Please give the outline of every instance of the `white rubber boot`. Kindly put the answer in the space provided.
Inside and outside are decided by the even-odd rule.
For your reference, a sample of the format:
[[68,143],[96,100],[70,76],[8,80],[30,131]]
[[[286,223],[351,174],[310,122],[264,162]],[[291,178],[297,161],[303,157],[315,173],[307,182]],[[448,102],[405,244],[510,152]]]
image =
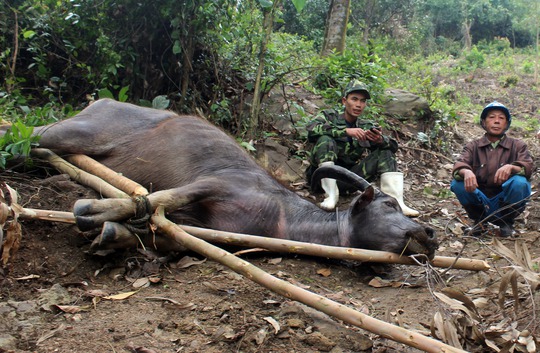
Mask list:
[[380,190],[386,194],[395,198],[398,202],[401,208],[402,208],[403,214],[409,217],[416,217],[421,214],[417,211],[410,208],[404,204],[403,197],[403,181],[404,181],[402,172],[389,172],[381,174],[380,179]]
[[[335,179],[327,178],[323,178],[321,181],[321,185],[325,193],[325,198],[320,204],[321,208],[329,211],[334,209],[339,199],[339,190],[337,185],[337,181]],[[319,165],[319,167],[323,166],[334,165],[334,162],[328,161],[330,162],[324,162]]]

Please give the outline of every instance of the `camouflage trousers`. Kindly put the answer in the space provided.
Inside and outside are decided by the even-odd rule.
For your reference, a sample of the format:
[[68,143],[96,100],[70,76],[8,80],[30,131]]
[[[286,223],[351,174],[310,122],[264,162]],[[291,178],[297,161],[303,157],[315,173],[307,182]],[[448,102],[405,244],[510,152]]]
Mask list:
[[[337,165],[344,167],[371,182],[378,178],[383,173],[397,171],[397,162],[394,153],[388,149],[376,149],[372,150],[358,146],[348,142],[337,141],[329,136],[322,136],[313,147],[311,156],[310,165],[306,172],[306,176],[308,183],[310,183],[312,174],[322,162],[332,161]],[[342,185],[338,184],[341,190],[346,188]],[[366,152],[366,156],[362,158]]]

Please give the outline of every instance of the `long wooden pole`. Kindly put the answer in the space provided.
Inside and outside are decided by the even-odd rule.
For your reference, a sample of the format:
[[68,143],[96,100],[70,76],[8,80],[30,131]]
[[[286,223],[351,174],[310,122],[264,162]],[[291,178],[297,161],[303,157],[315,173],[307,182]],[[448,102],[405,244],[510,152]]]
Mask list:
[[[290,253],[328,258],[366,262],[385,263],[411,265],[418,265],[422,264],[410,257],[388,252],[354,248],[337,247],[282,239],[278,239],[209,229],[183,225],[178,225],[181,229],[196,237],[208,242],[247,247],[257,247],[276,252]],[[476,259],[436,256],[428,263],[435,267],[477,271],[486,271],[491,268],[486,261]],[[17,209],[20,219],[36,219],[76,224],[74,215],[70,212],[34,209],[21,207]]]
[[394,341],[429,352],[438,353],[466,353],[466,351],[450,346],[439,341],[410,330],[376,319],[346,306],[277,278],[249,263],[222,249],[190,235],[177,225],[168,220],[164,216],[163,208],[159,207],[151,219],[152,223],[168,236],[189,249],[226,266],[249,279],[282,296],[305,304],[338,319]]
[[39,148],[31,149],[31,154],[34,156],[45,160],[58,170],[69,175],[72,180],[80,182],[82,184],[90,187],[105,197],[112,198],[128,198],[129,195],[94,175],[87,172],[79,168],[68,162],[51,151],[47,149]]
[[[331,246],[288,240],[272,238],[213,230],[183,225],[178,225],[185,231],[201,239],[214,243],[220,243],[224,244],[248,247],[259,247],[277,252],[291,253],[321,257],[366,262],[386,263],[410,265],[421,265],[423,260],[415,261],[411,256],[402,256],[391,252],[379,251],[355,248],[350,248]],[[486,261],[466,258],[460,258],[440,256],[436,256],[428,263],[435,267],[459,269],[477,271],[486,271],[490,269],[489,265]]]

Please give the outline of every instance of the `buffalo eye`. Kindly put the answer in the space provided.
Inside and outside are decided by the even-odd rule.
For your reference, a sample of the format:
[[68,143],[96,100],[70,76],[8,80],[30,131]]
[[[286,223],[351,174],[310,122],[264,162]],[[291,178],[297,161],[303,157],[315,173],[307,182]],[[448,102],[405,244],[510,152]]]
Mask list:
[[384,204],[389,207],[394,209],[397,210],[397,205],[398,205],[396,201],[392,200],[387,200],[389,201],[385,201]]

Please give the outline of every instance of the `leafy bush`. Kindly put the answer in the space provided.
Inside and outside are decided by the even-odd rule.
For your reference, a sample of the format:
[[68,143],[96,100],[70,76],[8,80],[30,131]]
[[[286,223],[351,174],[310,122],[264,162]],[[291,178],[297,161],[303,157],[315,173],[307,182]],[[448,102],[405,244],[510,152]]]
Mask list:
[[78,112],[69,104],[62,106],[57,105],[51,102],[46,104],[41,107],[30,108],[24,98],[19,95],[9,95],[5,93],[0,93],[0,116],[3,116],[11,126],[9,130],[0,138],[0,169],[5,169],[7,161],[16,157],[28,157],[31,147],[35,146],[39,140],[39,136],[32,136],[35,126],[50,124],[74,115]]
[[315,91],[323,96],[331,107],[340,107],[342,94],[344,89],[349,82],[354,79],[358,79],[366,84],[374,101],[379,102],[386,84],[386,77],[390,64],[379,55],[378,51],[383,49],[372,42],[369,46],[363,46],[357,41],[350,43],[346,52],[342,54],[329,55],[328,57],[321,59],[320,68],[314,78],[313,87]]
[[464,61],[462,67],[463,69],[468,70],[474,70],[474,69],[483,67],[485,62],[485,57],[483,53],[475,46],[473,46],[470,51],[464,54]]
[[36,145],[39,140],[39,136],[32,136],[33,130],[32,126],[28,127],[20,120],[16,120],[11,126],[9,130],[0,138],[0,169],[5,169],[7,160],[14,158],[16,156],[28,156],[32,147]]
[[527,74],[533,74],[535,69],[535,63],[527,60],[523,62],[522,67],[523,72]]
[[500,85],[505,88],[516,86],[519,80],[519,77],[516,75],[511,74],[513,75],[507,75],[503,76],[498,79]]

